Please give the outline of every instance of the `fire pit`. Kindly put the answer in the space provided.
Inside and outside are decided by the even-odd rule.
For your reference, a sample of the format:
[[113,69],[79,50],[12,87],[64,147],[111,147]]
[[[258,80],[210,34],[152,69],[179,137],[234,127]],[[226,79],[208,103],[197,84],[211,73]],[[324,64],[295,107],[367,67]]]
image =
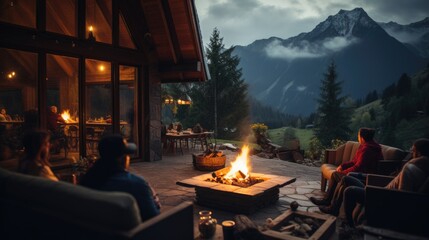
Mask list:
[[235,161],[231,163],[231,167],[224,168],[215,172],[202,175],[176,182],[178,185],[195,188],[197,203],[204,206],[220,209],[232,212],[248,214],[268,205],[276,202],[279,198],[279,188],[294,182],[296,178],[272,175],[271,174],[253,173],[250,172],[250,163],[248,159],[248,147],[243,147],[242,152]]

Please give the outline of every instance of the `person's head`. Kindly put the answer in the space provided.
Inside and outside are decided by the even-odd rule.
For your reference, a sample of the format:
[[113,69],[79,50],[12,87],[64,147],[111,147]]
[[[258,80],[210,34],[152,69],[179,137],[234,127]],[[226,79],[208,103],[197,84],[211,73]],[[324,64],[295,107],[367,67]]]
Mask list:
[[5,108],[1,108],[0,111],[1,114],[6,114],[6,109]]
[[57,113],[58,110],[56,106],[51,106],[50,108],[51,112],[56,113]]
[[412,148],[411,149],[413,159],[421,156],[424,156],[429,157],[429,139],[423,138],[419,138],[421,139],[417,139],[413,144]]
[[50,135],[48,132],[40,130],[36,130],[28,132],[24,135],[23,139],[23,143],[24,151],[26,158],[26,160],[30,160],[37,161],[44,165],[49,165],[48,160],[50,145]]
[[128,143],[121,135],[117,134],[110,134],[112,135],[107,135],[101,139],[98,145],[98,150],[101,158],[100,161],[104,161],[116,164],[117,163],[121,165],[127,170],[129,163],[129,154],[135,153],[137,148],[134,143]]
[[359,143],[364,143],[370,141],[372,141],[374,138],[375,133],[375,129],[367,128],[360,128],[358,134],[358,139]]

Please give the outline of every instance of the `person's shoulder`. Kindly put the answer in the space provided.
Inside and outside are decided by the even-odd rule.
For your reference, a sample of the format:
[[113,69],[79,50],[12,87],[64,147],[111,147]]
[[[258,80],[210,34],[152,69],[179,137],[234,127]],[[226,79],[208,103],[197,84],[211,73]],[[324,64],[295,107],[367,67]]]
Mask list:
[[421,157],[417,157],[410,160],[409,163],[413,163],[416,164],[414,163],[425,162],[429,162],[429,158],[426,156],[419,156]]

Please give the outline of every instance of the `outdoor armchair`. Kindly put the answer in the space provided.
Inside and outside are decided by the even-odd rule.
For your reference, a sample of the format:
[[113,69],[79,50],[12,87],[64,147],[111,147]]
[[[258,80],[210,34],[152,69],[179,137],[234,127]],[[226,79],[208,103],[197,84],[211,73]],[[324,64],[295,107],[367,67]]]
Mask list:
[[[325,161],[321,168],[321,190],[325,191],[328,179],[329,181],[332,174],[340,164],[351,161],[353,158],[360,145],[358,142],[352,141],[349,141],[335,149],[327,149],[325,152]],[[376,173],[379,174],[388,175],[391,173],[400,169],[403,163],[402,161],[408,153],[398,148],[393,147],[385,145],[381,145],[384,160],[379,160]]]
[[[377,234],[392,237],[388,234],[395,234],[395,232],[410,234],[414,236],[429,237],[429,228],[426,226],[429,221],[429,195],[426,189],[429,184],[429,177],[426,181],[425,186],[422,187],[418,193],[393,189],[388,189],[383,186],[393,178],[388,178],[381,176],[368,175],[367,181],[367,185],[365,189],[366,194],[365,203],[365,215],[366,221],[365,226],[371,227],[369,229],[377,229]],[[375,186],[371,184],[381,184],[381,186]],[[411,239],[409,236],[407,239]]]

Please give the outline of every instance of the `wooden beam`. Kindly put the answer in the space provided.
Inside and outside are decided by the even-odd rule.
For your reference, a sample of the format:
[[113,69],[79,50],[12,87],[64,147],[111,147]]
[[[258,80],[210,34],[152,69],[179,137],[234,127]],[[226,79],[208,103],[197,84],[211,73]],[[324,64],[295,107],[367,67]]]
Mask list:
[[200,61],[192,61],[190,62],[183,62],[178,64],[168,63],[160,63],[159,66],[159,71],[160,73],[173,72],[201,72],[201,69],[202,65]]
[[84,56],[88,58],[93,58],[106,61],[118,61],[125,64],[147,63],[146,54],[141,51],[130,49],[120,48],[116,48],[110,45],[98,42],[95,42],[84,39],[80,39],[73,37],[47,32],[30,29],[10,24],[0,22],[0,47],[19,49],[35,52],[40,51],[46,51],[47,53],[51,53],[75,57]]
[[146,18],[143,10],[140,4],[136,1],[120,1],[119,6],[120,10],[129,29],[131,35],[137,48],[147,53],[149,53],[155,50],[155,45],[153,41],[152,37],[146,22]]
[[167,30],[166,28],[170,49],[173,57],[174,62],[177,63],[183,61],[183,57],[180,50],[179,41],[174,23],[172,16],[172,13],[169,5],[169,1],[167,0],[162,0],[161,3],[161,16],[165,25],[166,25]]

